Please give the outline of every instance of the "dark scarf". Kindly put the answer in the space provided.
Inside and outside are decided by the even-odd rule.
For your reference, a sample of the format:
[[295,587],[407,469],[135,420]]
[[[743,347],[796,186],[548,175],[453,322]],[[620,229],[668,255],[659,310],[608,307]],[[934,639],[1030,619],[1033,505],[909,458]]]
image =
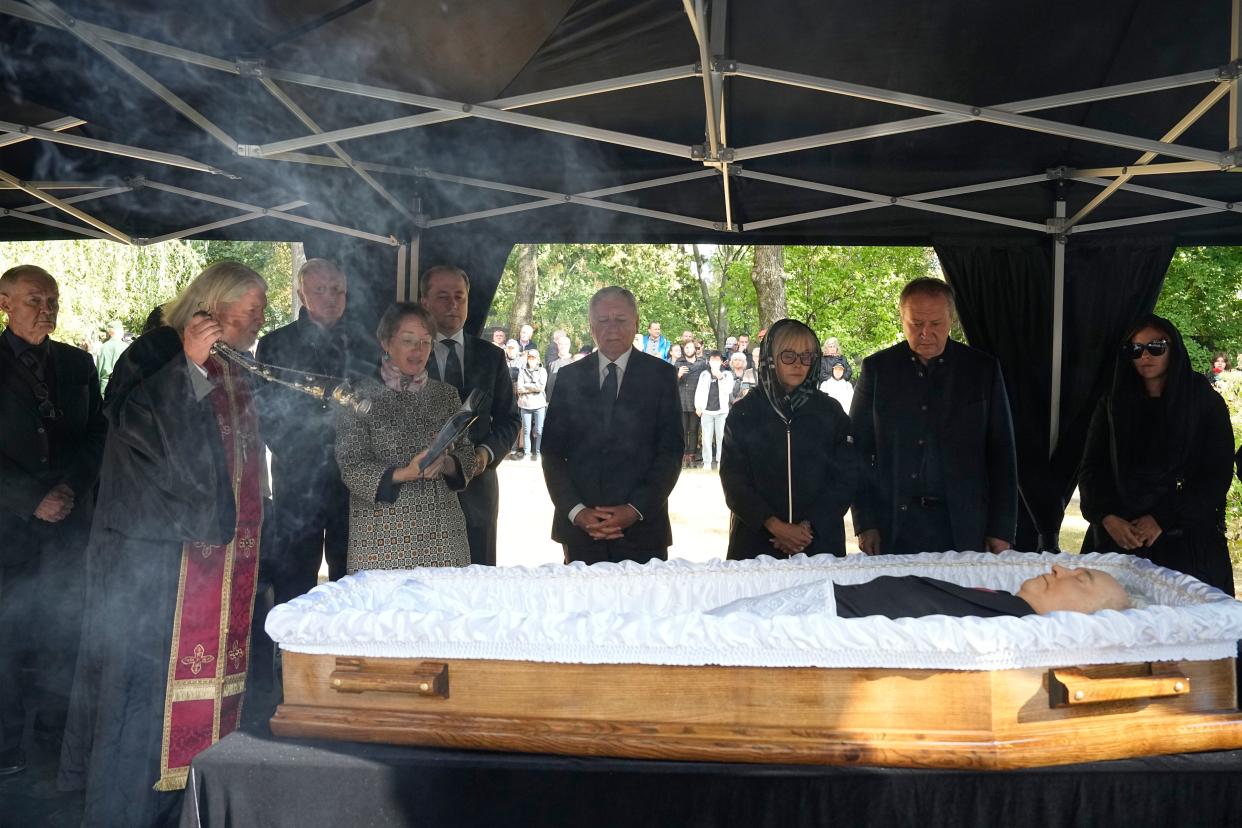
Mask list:
[[1136,473],[1145,468],[1149,474],[1154,470],[1143,460],[1147,446],[1151,443],[1151,424],[1142,417],[1148,393],[1131,360],[1121,349],[1132,340],[1135,333],[1149,326],[1165,331],[1169,344],[1166,386],[1158,402],[1164,407],[1167,451],[1165,468],[1159,471],[1159,477],[1166,480],[1180,477],[1195,444],[1201,393],[1212,391],[1208,380],[1193,371],[1180,331],[1169,321],[1152,313],[1141,318],[1131,327],[1118,347],[1113,383],[1105,404],[1113,442],[1111,459],[1116,472],[1118,485],[1124,495],[1126,486],[1136,479]]
[[[818,338],[808,326],[796,320],[782,319],[771,325],[760,347],[759,364],[755,368],[760,388],[779,417],[788,424],[795,412],[817,393],[822,358]],[[774,344],[778,338],[778,333],[791,326],[806,334],[812,342],[815,357],[803,382],[787,395],[777,376],[776,365],[778,354],[774,353]]]

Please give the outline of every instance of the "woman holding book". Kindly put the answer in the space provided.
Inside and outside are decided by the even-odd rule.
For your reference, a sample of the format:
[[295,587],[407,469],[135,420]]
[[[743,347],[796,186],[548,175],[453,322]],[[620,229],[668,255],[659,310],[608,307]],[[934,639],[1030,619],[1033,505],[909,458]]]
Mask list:
[[465,488],[475,470],[475,451],[464,434],[445,452],[423,467],[427,451],[441,428],[462,406],[457,391],[450,385],[428,377],[426,369],[435,330],[434,321],[424,308],[412,303],[394,303],[382,317],[376,332],[384,354],[376,380],[363,383],[358,390],[373,401],[368,415],[344,411],[337,427],[336,455],[342,478],[350,493],[348,572],[366,569],[401,569],[425,566],[468,566],[469,554],[465,520],[455,492]]

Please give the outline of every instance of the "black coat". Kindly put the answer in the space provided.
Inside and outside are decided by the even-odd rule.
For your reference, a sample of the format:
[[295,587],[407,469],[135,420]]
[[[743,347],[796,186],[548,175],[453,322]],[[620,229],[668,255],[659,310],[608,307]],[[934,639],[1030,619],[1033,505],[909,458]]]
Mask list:
[[[684,446],[675,368],[663,361],[632,348],[608,429],[604,427],[599,375],[601,354],[597,353],[561,368],[547,412],[542,441],[543,467],[547,487],[555,508],[551,538],[574,549],[593,552],[601,559],[619,559],[633,555],[666,554],[672,538],[667,502],[680,474]],[[568,514],[579,502],[589,507],[632,504],[644,518],[630,526],[621,540],[609,542],[595,541],[569,521]]]
[[769,542],[772,536],[763,524],[770,516],[789,521],[789,462],[792,462],[793,523],[809,520],[814,537],[804,554],[846,555],[843,517],[854,497],[858,471],[857,453],[850,437],[850,422],[837,401],[817,391],[793,414],[788,431],[790,449],[787,454],[786,423],[775,413],[763,389],[756,389],[733,406],[726,419],[720,466],[721,485],[731,514],[728,559],[745,559],[764,554],[783,557]]
[[1161,565],[1190,575],[1233,595],[1233,576],[1224,529],[1224,503],[1232,478],[1233,435],[1227,406],[1202,375],[1190,375],[1190,387],[1184,410],[1166,412],[1166,417],[1193,423],[1190,445],[1185,447],[1185,462],[1169,472],[1166,480],[1155,483],[1164,492],[1150,504],[1125,496],[1124,475],[1118,469],[1117,441],[1110,423],[1108,397],[1101,400],[1091,420],[1079,478],[1082,514],[1093,525],[1084,541],[1084,551],[1121,551],[1101,523],[1111,513],[1129,521],[1149,513],[1164,531],[1152,546],[1134,552]]
[[18,563],[39,547],[26,539],[36,507],[55,485],[64,483],[75,493],[75,509],[59,528],[75,527],[82,532],[89,527],[94,498],[94,488],[101,465],[107,425],[102,413],[98,375],[90,355],[78,348],[49,340],[48,370],[54,388],[51,396],[63,414],[50,425],[39,416],[37,399],[29,383],[21,379],[26,371],[4,338],[0,337],[0,520],[0,566]]
[[[293,508],[303,499],[306,513],[314,512],[320,500],[338,488],[340,476],[334,454],[337,408],[335,404],[274,383],[258,387],[255,399],[265,440],[272,453],[272,486],[275,503]],[[380,350],[374,336],[341,321],[332,331],[324,331],[312,322],[304,309],[296,321],[271,332],[258,341],[255,357],[262,362],[315,374],[346,378],[372,375],[379,360]]]
[[[1012,541],[1016,534],[1018,495],[1014,434],[1000,364],[993,356],[949,339],[937,368],[940,393],[928,400],[928,415],[939,440],[945,492],[955,547],[960,550],[982,550],[986,536]],[[882,545],[894,538],[913,496],[924,494],[917,479],[920,435],[911,427],[912,416],[924,403],[920,387],[913,381],[919,365],[908,345],[904,341],[864,359],[850,414],[863,472],[853,512],[855,532],[878,529]]]

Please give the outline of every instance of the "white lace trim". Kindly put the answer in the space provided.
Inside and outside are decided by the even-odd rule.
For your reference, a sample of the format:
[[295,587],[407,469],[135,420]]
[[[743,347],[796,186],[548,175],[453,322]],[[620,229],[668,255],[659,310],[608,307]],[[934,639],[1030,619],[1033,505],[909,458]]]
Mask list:
[[[524,660],[569,663],[635,663],[688,665],[1004,669],[1155,660],[1207,660],[1234,656],[1242,630],[1242,604],[1194,579],[1125,554],[947,553],[908,556],[760,558],[752,561],[664,562],[501,568],[473,567],[364,572],[318,588],[270,612],[265,629],[284,649],[302,653],[389,657]],[[833,613],[763,617],[745,611],[713,616],[706,611],[730,602],[824,579],[847,585],[882,575],[925,575],[965,585],[1016,591],[1024,579],[1046,572],[1053,563],[1106,570],[1148,605],[1140,609],[1007,618],[838,619]]]

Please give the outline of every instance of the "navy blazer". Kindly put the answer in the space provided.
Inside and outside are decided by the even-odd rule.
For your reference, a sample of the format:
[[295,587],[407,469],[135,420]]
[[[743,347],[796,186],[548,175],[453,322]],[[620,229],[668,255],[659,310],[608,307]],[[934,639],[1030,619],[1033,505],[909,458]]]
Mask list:
[[[949,340],[937,371],[946,372],[937,384],[942,393],[930,402],[940,448],[946,498],[955,547],[959,550],[981,550],[986,536],[1013,541],[1016,534],[1018,496],[1016,451],[1009,406],[999,360],[980,350]],[[855,442],[864,468],[853,510],[854,531],[879,529],[882,549],[893,540],[913,496],[921,494],[913,477],[922,449],[915,443],[919,436],[910,427],[909,413],[923,402],[921,390],[909,381],[912,352],[904,341],[864,359],[850,412]]]
[[0,566],[25,560],[27,548],[34,546],[24,541],[38,504],[55,485],[64,482],[76,494],[72,522],[88,527],[94,498],[94,486],[99,474],[107,428],[102,411],[98,375],[90,355],[76,347],[50,340],[49,362],[54,378],[56,403],[63,415],[51,426],[40,417],[34,393],[19,373],[19,363],[8,344],[0,337],[0,469]]
[[622,539],[610,542],[614,551],[640,553],[665,552],[672,541],[667,502],[680,474],[684,445],[676,369],[659,359],[632,348],[608,428],[604,427],[605,403],[600,388],[600,353],[561,367],[546,416],[541,446],[545,480],[555,508],[551,539],[578,550],[603,546],[569,521],[568,514],[579,502],[589,507],[631,504],[641,513],[643,519],[630,526]]

